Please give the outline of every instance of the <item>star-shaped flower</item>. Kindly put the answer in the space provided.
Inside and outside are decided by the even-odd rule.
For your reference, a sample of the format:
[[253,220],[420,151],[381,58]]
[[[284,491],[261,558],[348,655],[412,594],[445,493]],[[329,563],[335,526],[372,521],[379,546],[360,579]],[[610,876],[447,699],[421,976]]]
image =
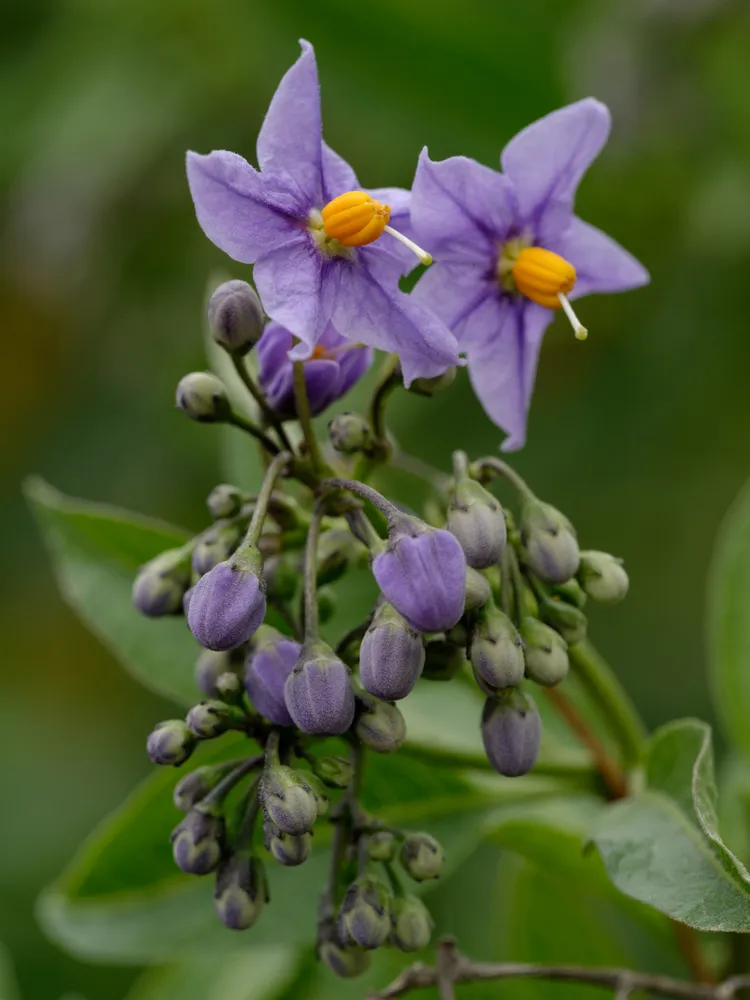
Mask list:
[[187,154],[188,179],[200,225],[210,240],[236,260],[254,265],[254,280],[267,314],[301,339],[292,356],[303,359],[309,357],[330,321],[347,339],[399,354],[406,384],[416,377],[431,377],[457,361],[457,341],[433,313],[397,289],[399,278],[415,266],[414,253],[425,263],[430,257],[406,237],[410,195],[403,189],[386,188],[363,192],[351,167],[322,141],[319,85],[313,48],[303,40],[301,56],[283,78],[271,102],[257,141],[258,172],[237,154],[218,150],[207,155]]
[[559,109],[522,130],[506,145],[501,157],[502,174],[461,156],[434,163],[423,150],[412,190],[411,220],[416,238],[429,244],[437,260],[416,285],[415,298],[428,305],[453,331],[467,356],[472,384],[487,413],[508,435],[502,447],[510,451],[524,444],[527,416],[543,334],[557,309],[564,308],[580,340],[587,336],[568,301],[594,292],[618,292],[648,283],[648,273],[631,255],[601,231],[578,219],[573,212],[574,194],[583,175],[606,141],[611,124],[607,107],[590,98]]

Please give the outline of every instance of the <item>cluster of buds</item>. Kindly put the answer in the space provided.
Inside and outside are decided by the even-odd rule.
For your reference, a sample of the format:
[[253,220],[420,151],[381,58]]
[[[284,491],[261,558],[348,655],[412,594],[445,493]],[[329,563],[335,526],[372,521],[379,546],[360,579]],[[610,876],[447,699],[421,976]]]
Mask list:
[[[443,861],[442,847],[429,835],[390,828],[364,811],[359,801],[363,755],[395,753],[405,743],[407,726],[397,703],[409,696],[418,683],[472,676],[486,700],[477,719],[489,763],[501,776],[518,777],[533,768],[541,742],[541,721],[528,687],[559,685],[569,671],[568,649],[586,637],[585,600],[613,602],[625,596],[629,581],[619,561],[602,552],[580,552],[573,526],[558,510],[540,501],[509,467],[493,457],[470,462],[461,451],[454,455],[453,470],[428,521],[396,506],[366,483],[368,469],[388,457],[390,447],[374,404],[370,421],[348,412],[329,423],[332,450],[325,461],[309,437],[312,406],[305,389],[325,384],[318,401],[331,398],[332,384],[305,370],[286,393],[287,341],[274,374],[256,385],[246,360],[268,335],[254,291],[242,281],[219,287],[208,308],[215,341],[228,352],[260,411],[259,425],[235,414],[222,383],[207,372],[185,377],[178,388],[178,406],[198,421],[229,420],[253,434],[265,450],[266,474],[257,495],[220,483],[207,498],[210,525],[184,545],[161,554],[140,570],[133,585],[134,604],[149,617],[183,614],[202,650],[195,666],[195,684],[202,697],[182,719],[160,723],[148,738],[148,755],[158,765],[181,767],[207,742],[231,732],[245,736],[253,750],[245,757],[192,769],[175,787],[174,806],[185,814],[172,836],[175,861],[186,874],[216,876],[215,909],[226,927],[243,930],[255,922],[268,898],[263,852],[282,866],[300,866],[311,856],[315,829],[322,824],[333,840],[331,875],[321,897],[317,955],[338,975],[355,976],[366,968],[371,950],[387,945],[414,952],[428,945],[433,925],[423,902],[403,890],[403,875],[419,882],[439,876]],[[332,607],[332,590],[354,567],[370,566],[380,593],[368,616],[333,647],[318,633]],[[521,498],[515,517],[486,487],[498,474],[510,480]],[[293,449],[284,425],[300,412],[308,423],[305,443]],[[401,378],[393,362],[379,381],[375,397],[380,406]],[[437,392],[449,379],[444,375],[415,386],[422,395]],[[331,755],[331,738],[341,740],[341,755]]]

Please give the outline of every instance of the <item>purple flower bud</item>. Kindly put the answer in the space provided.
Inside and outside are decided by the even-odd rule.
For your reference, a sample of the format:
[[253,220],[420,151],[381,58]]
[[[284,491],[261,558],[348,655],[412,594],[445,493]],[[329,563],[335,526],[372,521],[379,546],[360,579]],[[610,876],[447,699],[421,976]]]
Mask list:
[[294,836],[300,836],[311,831],[318,816],[318,808],[314,792],[303,773],[285,765],[276,764],[265,768],[260,787],[260,802],[266,820],[274,824],[282,833]]
[[220,562],[226,561],[237,548],[242,538],[242,530],[238,525],[232,524],[216,525],[206,533],[196,545],[192,557],[192,569],[197,575],[201,576],[207,573]]
[[158,724],[149,736],[147,743],[147,751],[151,760],[156,764],[165,766],[169,765],[178,766],[186,761],[191,756],[196,744],[196,739],[184,721],[180,720],[169,720]]
[[434,925],[430,914],[423,902],[414,896],[405,896],[394,900],[392,912],[392,922],[391,943],[404,952],[415,952],[427,947],[430,941]]
[[392,896],[385,884],[376,875],[362,875],[348,887],[339,914],[339,931],[341,938],[351,944],[367,950],[374,950],[384,944],[388,937],[391,927],[391,913]]
[[522,639],[510,620],[503,612],[492,606],[488,606],[484,609],[475,626],[470,648],[470,657],[475,676],[480,686],[489,695],[500,689],[517,685],[523,679],[525,666]]
[[319,958],[334,974],[341,978],[354,978],[363,974],[370,967],[371,957],[369,953],[356,948],[346,948],[334,940],[326,940],[319,946]]
[[140,568],[133,584],[132,593],[133,603],[141,613],[150,617],[158,617],[180,613],[183,609],[183,600],[190,583],[190,557],[187,551],[181,548],[166,551]]
[[[373,352],[368,348],[357,346],[343,337],[329,324],[317,344],[310,359],[304,362],[305,381],[312,415],[317,415],[348,392],[370,366]],[[293,337],[291,332],[276,322],[267,324],[257,348],[259,364],[259,382],[270,407],[281,416],[288,418],[296,416],[293,376],[293,364],[288,355],[293,345]]]
[[537,576],[546,583],[563,583],[575,575],[579,567],[580,555],[574,528],[568,519],[555,508],[534,498],[529,498],[524,503],[521,513],[520,531],[525,561]]
[[260,714],[276,725],[285,726],[293,726],[293,721],[286,706],[284,694],[285,683],[298,660],[301,650],[300,644],[289,638],[282,638],[277,632],[269,630],[268,637],[259,643],[247,662],[245,677],[245,688],[252,703]]
[[256,857],[238,854],[223,863],[217,875],[214,897],[215,908],[221,922],[230,929],[241,930],[249,928],[257,919],[266,901],[266,880],[262,863]]
[[366,690],[377,697],[390,701],[403,699],[410,693],[421,674],[425,663],[425,651],[422,636],[411,628],[393,606],[387,603],[380,606],[361,643],[359,663],[361,682]]
[[482,717],[482,738],[489,762],[498,773],[508,777],[517,777],[525,774],[533,767],[538,755],[541,739],[541,719],[532,699],[518,689],[510,689],[497,698],[489,698],[485,704]]
[[283,833],[272,823],[267,821],[264,825],[264,840],[266,848],[276,861],[287,867],[299,866],[309,859],[312,848],[312,838],[310,833],[295,836]]
[[242,508],[244,499],[242,491],[236,486],[229,484],[218,484],[211,492],[207,498],[206,503],[210,514],[216,520],[234,517],[239,514]]
[[173,792],[173,801],[176,808],[183,812],[187,812],[200,802],[219,782],[226,775],[233,765],[202,766],[185,775],[176,785]]
[[242,547],[226,562],[219,563],[197,582],[191,600],[188,615],[188,623],[196,639],[205,647],[218,651],[229,650],[247,641],[261,625],[266,613],[265,586],[260,574],[261,559],[257,549]]
[[392,526],[386,550],[375,557],[372,568],[376,580],[386,598],[415,630],[425,633],[445,631],[453,627],[463,615],[465,603],[466,559],[458,540],[448,531],[431,528],[416,518],[400,515]]
[[357,697],[357,720],[355,726],[355,732],[360,742],[377,753],[392,753],[400,748],[406,736],[406,727],[404,717],[394,703],[376,698],[365,692]]
[[200,692],[210,699],[218,699],[217,681],[224,673],[232,669],[232,660],[229,653],[224,651],[203,650],[196,661],[194,677],[195,683]]
[[246,354],[258,341],[262,335],[264,316],[260,300],[254,289],[243,280],[230,280],[220,285],[213,293],[208,305],[208,320],[213,339],[229,353],[240,355]]
[[607,553],[596,551],[582,552],[578,578],[586,594],[596,601],[607,604],[617,603],[625,597],[629,588],[629,580],[621,560]]
[[525,647],[526,676],[539,685],[550,687],[558,684],[567,676],[569,665],[566,642],[558,633],[543,622],[531,617],[527,617],[522,620],[519,630]]
[[457,482],[454,495],[447,516],[447,527],[458,539],[464,551],[469,566],[478,569],[486,568],[499,562],[505,548],[507,537],[505,518],[499,502],[481,484],[465,477]]
[[428,833],[417,833],[407,836],[402,845],[400,856],[402,866],[408,875],[416,881],[423,881],[439,877],[444,863],[444,855],[440,843]]
[[317,735],[338,735],[349,729],[354,719],[355,703],[349,669],[324,642],[317,641],[309,646],[303,646],[299,659],[285,685],[285,699],[288,710],[296,726],[305,733]]
[[328,427],[331,444],[335,451],[347,455],[353,455],[363,452],[372,446],[372,434],[368,423],[359,413],[345,412],[334,417],[329,423]]
[[231,409],[225,387],[217,377],[209,372],[194,372],[183,377],[178,385],[176,393],[176,406],[192,419],[201,422],[221,422],[227,420],[231,413]]
[[191,810],[178,826],[172,831],[171,838],[174,858],[177,865],[186,873],[196,875],[205,875],[216,869],[223,855],[225,832],[225,824],[223,818],[198,807]]

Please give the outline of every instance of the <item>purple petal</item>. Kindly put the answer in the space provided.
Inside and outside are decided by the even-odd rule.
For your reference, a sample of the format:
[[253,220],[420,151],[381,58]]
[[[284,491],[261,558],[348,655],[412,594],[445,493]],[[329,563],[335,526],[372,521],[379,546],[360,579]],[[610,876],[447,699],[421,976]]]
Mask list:
[[535,237],[543,243],[551,234],[561,231],[568,223],[577,187],[585,171],[601,150],[608,137],[611,121],[607,107],[593,98],[587,98],[552,112],[519,132],[506,146],[501,157],[502,169],[513,184],[517,196],[521,221],[533,227]]
[[335,262],[321,257],[316,250],[308,234],[301,233],[285,244],[260,258],[254,267],[254,279],[266,313],[273,319],[290,330],[306,344],[309,350],[318,340],[330,318],[330,308],[325,293],[325,273]]
[[292,237],[300,228],[295,216],[299,213],[299,205],[286,189],[278,184],[278,178],[263,177],[241,157],[228,151],[214,151],[206,156],[190,152],[186,156],[188,181],[199,224],[209,239],[232,258],[243,263],[253,263],[260,255],[279,246]]
[[390,217],[389,224],[402,232],[402,225],[408,225],[409,221],[411,202],[411,190],[395,187],[384,187],[382,188],[368,189],[368,193],[375,199],[383,204],[387,204],[390,208]]
[[368,369],[372,363],[373,353],[370,348],[350,347],[341,351],[337,354],[336,358],[340,366],[340,379],[336,399],[346,394]]
[[359,183],[353,170],[347,162],[323,141],[322,146],[322,165],[324,202],[326,203],[339,195],[349,191],[359,190]]
[[295,185],[299,194],[307,203],[307,210],[323,207],[320,93],[314,50],[308,42],[301,40],[302,55],[283,77],[271,101],[257,140],[257,155],[261,171],[287,176]]
[[577,272],[577,282],[569,298],[577,298],[592,293],[607,293],[624,291],[647,284],[650,279],[648,272],[632,255],[602,231],[573,216],[571,224],[560,237],[549,242],[548,247],[574,264]]
[[516,207],[511,183],[501,174],[460,155],[438,162],[431,161],[425,149],[420,156],[412,192],[411,219],[417,242],[438,259],[450,261],[473,261],[485,267],[492,267],[497,253],[497,242],[507,237],[515,225]]
[[522,447],[525,441],[527,417],[543,334],[553,317],[552,311],[530,302],[513,302],[504,297],[494,299],[488,298],[467,323],[466,337],[471,342],[468,352],[469,372],[475,392],[490,418],[509,435],[503,444],[503,450],[514,450]]
[[464,327],[466,318],[490,295],[497,297],[498,291],[496,283],[487,277],[487,269],[472,262],[453,263],[437,261],[427,269],[418,282],[412,294],[415,300],[433,311],[453,332],[461,346],[463,346],[458,327]]

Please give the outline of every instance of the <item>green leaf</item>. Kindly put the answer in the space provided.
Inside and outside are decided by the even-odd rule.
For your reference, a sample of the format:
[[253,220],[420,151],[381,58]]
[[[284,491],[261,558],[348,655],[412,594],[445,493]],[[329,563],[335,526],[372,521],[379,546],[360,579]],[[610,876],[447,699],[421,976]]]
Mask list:
[[750,482],[744,488],[724,519],[715,547],[709,579],[707,614],[707,630],[710,674],[715,703],[725,732],[734,745],[750,753],[750,728],[746,722],[750,713],[750,615],[746,612],[750,601]]
[[0,943],[0,1000],[20,1000],[20,992],[16,981],[10,954],[5,946]]
[[67,497],[39,478],[26,481],[25,491],[51,556],[61,593],[83,621],[133,676],[147,687],[182,704],[192,704],[195,700],[193,668],[198,648],[182,618],[148,619],[137,611],[131,602],[131,586],[138,567],[164,550],[184,543],[189,536],[177,528],[110,506]]

